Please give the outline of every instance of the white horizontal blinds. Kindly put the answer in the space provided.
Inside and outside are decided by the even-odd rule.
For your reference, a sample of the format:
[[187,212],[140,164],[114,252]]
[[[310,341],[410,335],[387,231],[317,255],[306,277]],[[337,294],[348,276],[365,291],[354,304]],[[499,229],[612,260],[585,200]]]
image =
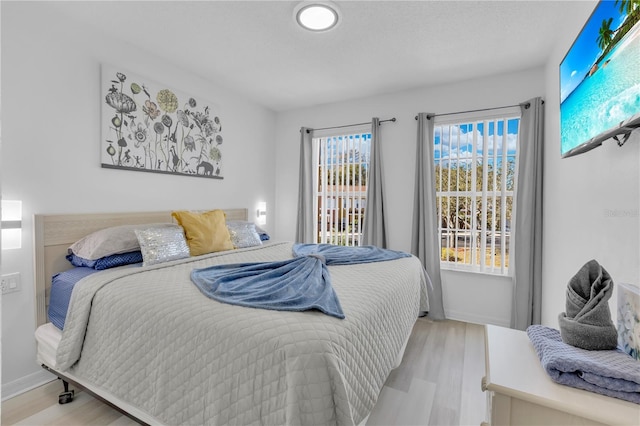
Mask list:
[[499,115],[489,113],[487,117],[444,122],[436,122],[434,138],[435,146],[436,195],[443,266],[459,268],[482,272],[506,274],[508,270],[510,229],[516,150],[518,142],[519,110],[507,111]]
[[367,133],[356,133],[323,137],[314,139],[319,145],[318,167],[317,175],[318,185],[317,201],[318,221],[316,228],[317,243],[324,243],[348,246],[357,246],[361,245],[362,227],[366,202],[366,185],[370,153],[370,143],[371,135]]

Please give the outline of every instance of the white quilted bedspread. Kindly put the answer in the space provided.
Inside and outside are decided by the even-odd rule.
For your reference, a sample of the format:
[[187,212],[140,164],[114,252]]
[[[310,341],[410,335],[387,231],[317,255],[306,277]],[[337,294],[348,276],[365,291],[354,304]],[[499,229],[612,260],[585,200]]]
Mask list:
[[368,415],[420,310],[427,310],[425,276],[419,260],[414,257],[385,262],[329,267],[332,281],[347,319],[341,320],[316,311],[289,312],[255,309],[223,304],[205,297],[190,280],[190,270],[215,264],[272,261],[291,258],[291,243],[273,243],[265,246],[219,253],[142,268],[116,269],[89,276],[75,287],[57,356],[57,370],[71,372],[147,413],[160,422],[172,425],[229,424],[246,425],[251,424],[288,425],[358,424]]

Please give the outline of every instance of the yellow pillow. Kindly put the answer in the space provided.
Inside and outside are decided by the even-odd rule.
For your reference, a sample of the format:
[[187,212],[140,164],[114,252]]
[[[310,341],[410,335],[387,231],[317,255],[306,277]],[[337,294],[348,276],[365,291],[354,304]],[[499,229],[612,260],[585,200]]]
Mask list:
[[230,250],[234,248],[226,224],[226,216],[223,210],[215,210],[201,213],[186,211],[175,211],[171,214],[184,229],[186,239],[192,256],[221,251]]

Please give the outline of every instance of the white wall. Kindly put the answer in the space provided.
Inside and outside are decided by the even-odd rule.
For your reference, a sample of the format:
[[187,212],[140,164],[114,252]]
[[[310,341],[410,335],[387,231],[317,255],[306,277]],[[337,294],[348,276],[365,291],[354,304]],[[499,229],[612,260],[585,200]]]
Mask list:
[[[3,198],[23,200],[23,249],[2,252],[3,273],[18,272],[22,273],[22,292],[5,295],[2,299],[2,376],[3,398],[41,377],[35,361],[32,247],[32,214],[43,213],[139,211],[247,207],[254,213],[258,201],[266,201],[270,209],[274,204],[274,157],[275,113],[247,100],[165,59],[150,54],[132,44],[117,41],[113,35],[95,33],[90,22],[82,24],[71,22],[45,3],[2,2],[2,147],[1,168]],[[103,62],[124,68],[187,93],[192,93],[218,105],[223,126],[223,180],[101,169],[100,164],[100,120],[101,94],[100,66]],[[266,229],[271,230],[273,214],[269,211]]]
[[566,287],[569,280],[583,264],[594,258],[612,275],[614,283],[614,295],[609,304],[614,322],[616,318],[617,283],[624,282],[640,285],[640,130],[635,131],[623,147],[618,147],[614,140],[605,141],[602,146],[583,154],[565,159],[560,158],[559,117],[559,85],[558,66],[595,6],[597,2],[575,2],[575,14],[566,23],[565,37],[559,39],[546,67],[546,97],[544,174],[544,207],[542,319],[543,324],[558,328],[558,314],[565,311]]
[[[544,96],[544,68],[539,68],[434,87],[425,87],[421,89],[279,113],[276,131],[276,201],[278,208],[275,229],[279,236],[286,239],[294,239],[296,221],[299,160],[299,127],[306,126],[315,128],[369,121],[374,116],[384,119],[396,117],[397,123],[384,123],[381,127],[384,175],[386,194],[390,249],[410,251],[417,123],[414,118],[418,112],[444,113],[517,104],[536,96]],[[443,287],[445,310],[449,317],[471,321],[508,325],[509,321],[512,291],[510,280],[495,276],[482,276],[444,272],[443,277]]]

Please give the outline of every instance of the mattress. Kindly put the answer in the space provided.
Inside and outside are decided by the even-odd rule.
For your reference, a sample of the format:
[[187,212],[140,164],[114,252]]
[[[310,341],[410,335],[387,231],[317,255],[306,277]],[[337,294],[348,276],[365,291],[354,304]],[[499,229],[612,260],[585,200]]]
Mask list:
[[216,264],[283,260],[291,257],[291,243],[275,243],[268,246],[230,251],[135,269],[107,271],[87,277],[74,291],[64,331],[60,335],[55,361],[40,352],[56,342],[56,337],[37,335],[39,359],[46,358],[48,366],[130,404],[145,415],[166,424],[359,424],[369,414],[388,375],[397,362],[419,312],[427,309],[426,290],[427,281],[419,260],[414,257],[379,263],[329,267],[333,284],[346,315],[344,321],[316,312],[281,312],[226,305],[204,297],[189,279],[190,270]]
[[37,347],[37,363],[49,366],[55,366],[56,354],[63,332],[52,323],[46,323],[36,329],[35,335]]

